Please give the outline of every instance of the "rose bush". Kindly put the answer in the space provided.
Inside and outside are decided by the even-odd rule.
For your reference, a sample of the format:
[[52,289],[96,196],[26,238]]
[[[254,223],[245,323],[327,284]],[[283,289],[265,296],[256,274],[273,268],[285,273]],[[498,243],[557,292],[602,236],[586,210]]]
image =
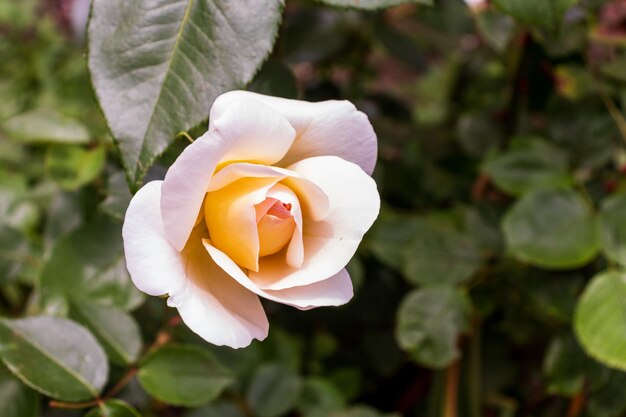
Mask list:
[[127,266],[135,286],[149,295],[169,295],[168,305],[177,308],[184,322],[196,333],[211,343],[239,348],[267,337],[269,324],[258,296],[301,309],[343,305],[353,296],[351,281],[345,267],[378,214],[380,201],[376,185],[370,175],[375,165],[377,150],[376,136],[366,116],[347,101],[306,102],[276,98],[235,90],[220,96],[211,107],[209,130],[182,152],[163,180],[147,183],[133,198],[125,216],[123,235]]

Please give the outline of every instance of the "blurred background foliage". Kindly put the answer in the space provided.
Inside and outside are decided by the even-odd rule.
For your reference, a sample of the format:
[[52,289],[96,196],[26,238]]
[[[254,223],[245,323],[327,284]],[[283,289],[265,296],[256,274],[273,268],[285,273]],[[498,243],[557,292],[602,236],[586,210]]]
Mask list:
[[[310,100],[349,99],[369,116],[378,135],[380,156],[375,175],[383,200],[382,214],[349,267],[355,288],[355,299],[344,307],[303,312],[270,302],[265,306],[272,324],[269,339],[241,350],[209,346],[183,326],[161,298],[146,298],[133,287],[125,269],[120,226],[131,195],[120,158],[94,95],[86,65],[84,31],[88,3],[77,0],[0,0],[0,313],[0,413],[1,417],[70,416],[248,417],[551,416],[625,417],[626,411],[626,0],[497,0],[467,4],[460,0],[411,1],[287,1],[274,51],[246,88],[266,94]],[[178,138],[148,172],[146,179],[159,179],[187,143]]]

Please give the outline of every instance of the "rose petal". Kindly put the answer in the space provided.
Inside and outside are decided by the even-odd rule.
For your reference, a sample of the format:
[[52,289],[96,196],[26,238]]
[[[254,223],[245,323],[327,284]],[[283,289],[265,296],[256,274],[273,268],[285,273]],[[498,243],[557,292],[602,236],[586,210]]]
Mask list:
[[282,115],[256,100],[248,98],[241,98],[232,101],[213,122],[208,132],[186,148],[167,172],[163,185],[161,208],[166,235],[171,244],[178,250],[182,250],[193,227],[211,179],[218,165],[226,161],[245,161],[272,164],[284,157],[295,137],[295,131]]
[[351,279],[346,269],[342,269],[338,274],[319,282],[304,286],[294,287],[281,290],[266,290],[265,293],[281,300],[288,300],[293,305],[302,310],[306,310],[321,306],[339,306],[347,303],[353,296],[353,288]]
[[[168,304],[177,306],[184,321],[192,330],[211,343],[236,347],[246,346],[255,338],[261,340],[267,336],[268,323],[258,297],[238,284],[214,263],[201,244],[201,236],[196,239],[196,246],[200,249],[195,259],[187,258],[172,247],[166,238],[161,217],[160,208],[162,181],[153,181],[142,187],[132,199],[126,214],[123,229],[124,244],[127,266],[134,284],[141,290],[151,295],[171,294]],[[188,252],[192,246],[184,250]]]
[[225,187],[207,194],[204,203],[205,220],[213,242],[219,249],[227,253],[235,262],[243,267],[254,270],[258,269],[259,249],[259,241],[257,229],[255,205],[264,201],[269,190],[275,185],[279,178],[244,178],[232,183]]
[[277,165],[286,166],[303,159],[316,156],[333,155],[358,164],[366,173],[371,174],[375,166],[377,154],[377,143],[375,133],[366,115],[356,109],[353,104],[347,101],[328,101],[313,103],[297,100],[292,100],[262,95],[244,91],[231,91],[220,96],[216,99],[211,109],[210,116],[211,124],[220,118],[232,101],[242,97],[252,98],[260,101],[276,110],[287,118],[296,131],[297,137],[287,155]]
[[[273,198],[291,205],[291,213],[294,218],[296,225],[290,240],[285,257],[287,264],[293,267],[300,267],[304,258],[303,237],[302,239],[303,221],[302,212],[299,199],[289,187],[281,184],[277,184],[268,191],[267,197]],[[276,256],[283,256],[280,253]]]
[[249,345],[253,339],[263,340],[268,336],[269,324],[259,299],[256,295],[240,285],[215,264],[202,245],[202,236],[209,236],[204,225],[194,228],[189,242],[184,251],[184,256],[187,263],[188,284],[183,292],[174,295],[168,300],[168,304],[178,308],[181,318],[190,329],[209,342],[218,345],[225,345],[235,348],[241,348]]
[[364,234],[372,225],[378,214],[380,206],[380,199],[374,180],[356,165],[336,157],[328,156],[309,158],[287,168],[294,171],[318,186],[328,196],[330,204],[330,212],[323,221],[305,221],[303,228],[304,262],[299,268],[290,267],[279,257],[274,255],[261,258],[258,272],[249,271],[250,279],[264,290],[277,290],[310,284],[321,281],[339,272],[353,256]]
[[173,248],[166,239],[161,218],[160,205],[162,181],[152,181],[143,186],[132,199],[126,213],[122,231],[127,268],[135,286],[142,291],[148,294],[157,296],[172,293],[184,287],[185,283],[185,270],[180,258],[180,253]]
[[208,239],[204,239],[203,243],[208,253],[217,265],[244,287],[260,296],[273,301],[295,307],[301,309],[309,309],[324,306],[335,306],[344,304],[352,298],[352,286],[347,272],[341,271],[321,282],[295,288],[291,288],[277,291],[265,291],[257,287],[246,275],[241,268],[226,255],[218,249],[214,247]]

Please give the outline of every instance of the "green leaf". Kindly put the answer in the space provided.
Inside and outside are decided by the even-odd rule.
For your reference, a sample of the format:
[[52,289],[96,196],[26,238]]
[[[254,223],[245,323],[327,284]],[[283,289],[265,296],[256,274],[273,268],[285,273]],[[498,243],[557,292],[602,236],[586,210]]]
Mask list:
[[21,142],[30,144],[43,143],[72,144],[84,144],[89,142],[90,138],[90,134],[86,127],[76,120],[66,116],[52,109],[39,108],[11,117],[2,123],[2,130],[10,137]]
[[268,364],[258,369],[253,378],[247,391],[246,398],[248,403],[256,415],[260,417],[276,417],[284,414],[295,407],[301,392],[302,382],[299,376],[281,365],[273,364]]
[[103,305],[114,306],[124,310],[131,310],[143,302],[144,297],[133,285],[126,269],[123,253],[120,225],[102,220],[85,225],[58,240],[43,266],[40,279],[42,301],[44,305],[63,303],[67,309],[67,299],[71,297],[95,301]]
[[611,367],[626,370],[626,306],[624,302],[626,295],[626,274],[622,272],[606,272],[595,276],[588,285],[580,299],[575,312],[574,325],[577,336],[586,352],[599,361]]
[[626,194],[617,194],[605,200],[602,204],[600,214],[600,224],[601,230],[602,246],[604,253],[610,260],[626,267]]
[[104,147],[99,147],[91,149],[85,149],[81,147],[73,146],[51,146],[46,153],[45,166],[47,174],[64,188],[68,190],[75,190],[88,183],[98,176],[104,166],[106,158],[106,153]]
[[194,346],[178,345],[169,345],[160,349],[141,362],[138,379],[143,388],[154,397],[169,404],[184,406],[199,406],[207,403],[214,399],[229,385],[233,382],[230,372],[219,363],[209,351]]
[[100,406],[89,411],[84,417],[141,417],[138,411],[131,406],[125,402],[117,399],[111,399],[113,400],[108,400],[100,405]]
[[507,192],[514,195],[519,195],[534,189],[564,187],[570,185],[572,181],[568,169],[568,157],[561,150],[540,139],[531,139],[523,138],[513,143],[509,151],[487,161],[483,167],[484,170],[498,187]]
[[375,230],[372,237],[371,248],[379,258],[390,265],[402,270],[403,274],[409,282],[416,285],[458,283],[465,281],[480,267],[482,260],[480,250],[475,241],[467,236],[455,230],[452,226],[436,224],[423,218],[418,219],[401,216],[383,221]]
[[39,397],[37,393],[24,385],[17,379],[2,365],[0,365],[0,415],[3,417],[35,417],[39,416]]
[[334,411],[340,410],[345,407],[346,402],[340,391],[331,383],[324,379],[317,377],[310,377],[304,381],[300,398],[298,404],[298,409],[304,416],[311,417],[324,417]]
[[596,255],[599,248],[597,228],[597,221],[585,200],[576,192],[569,190],[538,190],[527,194],[516,203],[505,216],[503,223],[503,229],[508,249],[513,255],[521,260],[543,268],[563,269],[580,267],[591,261]]
[[623,416],[626,411],[626,396],[623,395],[623,390],[626,385],[626,374],[622,372],[617,372],[613,371],[609,376],[608,382],[601,388],[590,394],[587,403],[587,415],[595,417],[608,417]]
[[565,13],[577,0],[493,0],[493,3],[503,12],[510,15],[521,22],[526,24],[538,26],[542,28],[554,31],[559,29]]
[[92,332],[104,348],[111,362],[120,365],[128,365],[133,363],[138,359],[142,346],[142,341],[139,327],[133,318],[125,312],[112,307],[101,306],[94,303],[75,299],[71,301],[71,316],[78,322],[82,324]]
[[362,9],[374,9],[385,8],[407,3],[414,3],[430,5],[433,5],[433,0],[317,0],[329,5],[343,7],[348,7]]
[[133,184],[138,184],[156,157],[164,151],[180,131],[185,131],[205,120],[212,103],[219,94],[246,85],[272,49],[281,15],[282,0],[235,2],[224,0],[189,0],[174,2],[163,0],[141,0],[130,2],[122,0],[95,0],[93,4],[89,30],[89,67],[98,99],[119,146],[128,177]]
[[589,358],[582,350],[573,335],[569,334],[553,338],[548,348],[544,358],[543,371],[546,381],[546,389],[549,394],[561,395],[571,397],[581,392],[584,388],[586,383],[592,391],[607,381],[609,376],[609,370]]
[[471,312],[471,305],[468,297],[460,291],[450,287],[429,287],[415,290],[408,294],[401,303],[397,315],[396,338],[401,348],[410,353],[414,360],[420,364],[433,368],[443,368],[448,365],[458,357],[460,353],[457,347],[457,342],[461,333],[469,330],[469,316]]
[[0,319],[0,357],[6,366],[27,385],[47,396],[64,401],[83,401],[97,396],[108,380],[108,363],[105,353],[94,337],[83,327],[69,320],[58,318],[41,316],[14,320]]

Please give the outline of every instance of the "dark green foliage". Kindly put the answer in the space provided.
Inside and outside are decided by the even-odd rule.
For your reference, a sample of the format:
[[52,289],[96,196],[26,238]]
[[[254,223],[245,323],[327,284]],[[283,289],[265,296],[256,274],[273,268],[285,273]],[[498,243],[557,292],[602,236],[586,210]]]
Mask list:
[[[279,0],[248,1],[204,0],[94,0],[87,43],[71,33],[68,0],[0,0],[0,360],[0,417],[322,417],[515,416],[622,417],[626,411],[626,81],[626,13],[620,0],[496,0],[469,8],[462,0]],[[374,176],[383,200],[381,215],[348,267],[355,287],[355,297],[346,307],[300,311],[273,303],[264,304],[271,326],[269,337],[242,350],[210,346],[185,327],[161,298],[146,297],[135,289],[126,270],[120,226],[132,194],[142,182],[161,178],[189,141],[205,132],[211,104],[220,93],[240,88],[276,96],[309,100],[348,99],[369,116],[379,139],[379,159]]]

